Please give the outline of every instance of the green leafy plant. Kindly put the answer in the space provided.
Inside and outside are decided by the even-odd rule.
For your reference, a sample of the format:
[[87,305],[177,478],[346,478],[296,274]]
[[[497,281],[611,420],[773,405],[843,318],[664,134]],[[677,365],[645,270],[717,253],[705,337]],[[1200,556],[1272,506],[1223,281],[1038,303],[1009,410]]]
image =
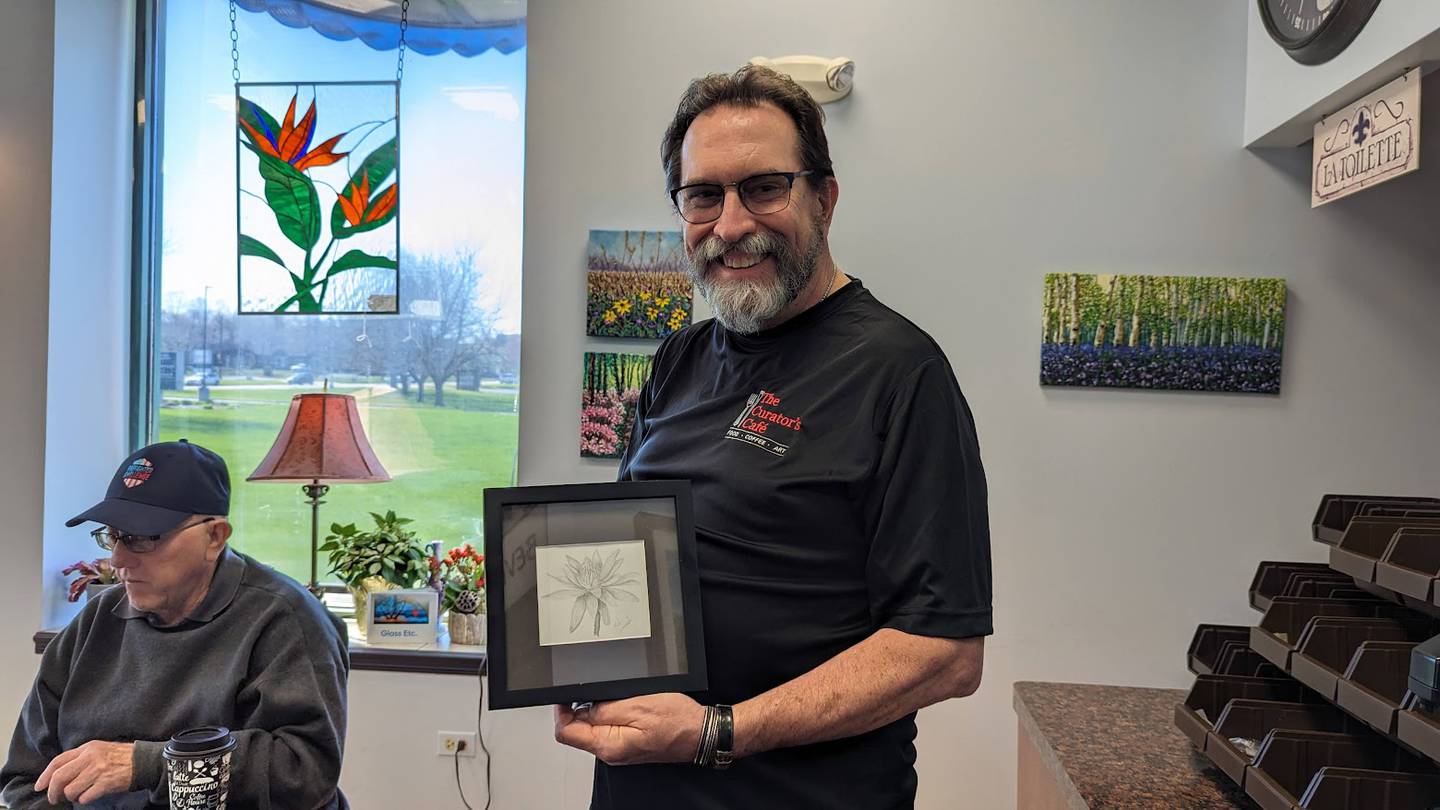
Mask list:
[[354,524],[333,524],[319,551],[328,554],[330,571],[351,587],[360,587],[363,580],[374,576],[402,588],[421,587],[427,583],[431,573],[430,560],[422,543],[415,533],[405,528],[413,520],[397,516],[392,510],[383,515],[371,512],[376,528],[363,532]]

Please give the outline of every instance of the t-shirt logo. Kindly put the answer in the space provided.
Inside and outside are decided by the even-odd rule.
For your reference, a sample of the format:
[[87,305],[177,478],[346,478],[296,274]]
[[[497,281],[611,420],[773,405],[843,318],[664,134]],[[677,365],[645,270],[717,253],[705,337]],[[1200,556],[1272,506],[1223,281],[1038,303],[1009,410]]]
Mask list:
[[750,444],[778,456],[786,456],[802,428],[802,419],[783,413],[780,409],[783,400],[776,395],[765,390],[749,396],[745,406],[726,431],[725,438]]
[[130,464],[125,471],[122,478],[124,485],[128,488],[133,488],[142,484],[152,475],[154,469],[152,463],[144,458],[140,458]]

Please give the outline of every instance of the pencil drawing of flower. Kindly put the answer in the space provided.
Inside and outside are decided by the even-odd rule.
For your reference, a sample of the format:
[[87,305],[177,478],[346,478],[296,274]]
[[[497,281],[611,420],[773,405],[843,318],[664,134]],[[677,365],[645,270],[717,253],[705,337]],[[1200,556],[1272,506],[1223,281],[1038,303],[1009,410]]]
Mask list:
[[639,577],[636,573],[621,571],[621,551],[617,549],[602,560],[600,552],[596,551],[579,559],[567,554],[563,576],[547,575],[552,579],[567,587],[546,594],[546,598],[574,598],[569,625],[569,632],[573,633],[593,610],[593,633],[598,639],[602,623],[608,627],[611,623],[611,606],[618,602],[639,602],[639,596],[622,586],[639,584]]

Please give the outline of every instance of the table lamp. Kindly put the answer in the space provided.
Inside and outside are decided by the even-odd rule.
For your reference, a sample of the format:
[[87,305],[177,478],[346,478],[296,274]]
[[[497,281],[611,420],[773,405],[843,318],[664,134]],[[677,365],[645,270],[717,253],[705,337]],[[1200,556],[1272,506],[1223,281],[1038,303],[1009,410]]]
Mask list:
[[323,593],[317,575],[318,509],[331,483],[372,483],[389,481],[390,477],[381,465],[366,437],[359,416],[355,397],[324,392],[294,395],[285,421],[270,451],[246,481],[300,482],[311,509],[310,563],[312,571],[308,588],[318,599]]

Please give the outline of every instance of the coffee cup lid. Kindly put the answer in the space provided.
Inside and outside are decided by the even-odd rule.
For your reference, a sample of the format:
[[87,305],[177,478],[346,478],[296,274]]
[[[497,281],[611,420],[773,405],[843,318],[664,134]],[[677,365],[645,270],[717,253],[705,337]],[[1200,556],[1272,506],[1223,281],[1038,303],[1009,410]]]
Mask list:
[[227,727],[201,727],[182,731],[174,735],[167,746],[168,750],[176,754],[187,755],[203,754],[228,747],[232,742],[232,735]]

